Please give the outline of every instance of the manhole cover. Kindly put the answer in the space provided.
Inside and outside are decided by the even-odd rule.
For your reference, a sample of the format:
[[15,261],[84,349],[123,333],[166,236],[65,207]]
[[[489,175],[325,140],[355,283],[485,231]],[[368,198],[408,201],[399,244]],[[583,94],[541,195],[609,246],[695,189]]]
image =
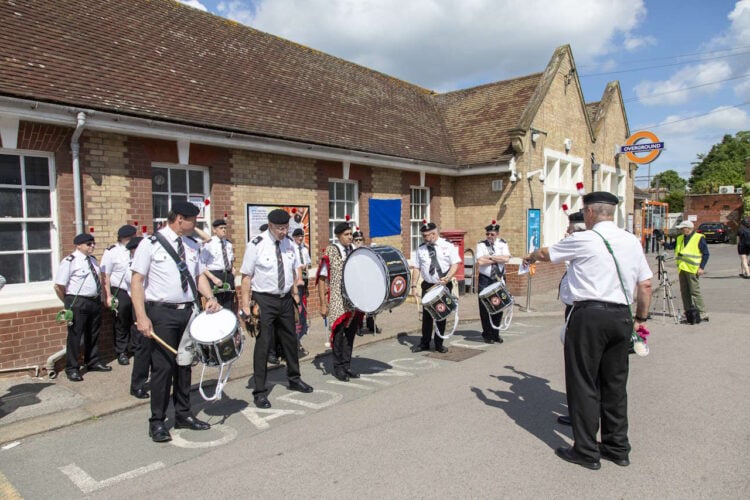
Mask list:
[[426,356],[443,360],[459,362],[470,358],[480,354],[485,351],[478,349],[473,349],[454,346],[450,346],[448,352],[443,354],[435,352],[431,352]]

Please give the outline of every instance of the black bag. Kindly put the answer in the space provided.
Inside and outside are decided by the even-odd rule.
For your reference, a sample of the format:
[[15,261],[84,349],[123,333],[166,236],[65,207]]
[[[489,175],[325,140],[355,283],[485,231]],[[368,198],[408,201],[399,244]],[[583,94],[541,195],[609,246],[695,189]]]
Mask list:
[[685,311],[685,315],[687,323],[692,325],[701,323],[700,313],[697,308],[693,307]]

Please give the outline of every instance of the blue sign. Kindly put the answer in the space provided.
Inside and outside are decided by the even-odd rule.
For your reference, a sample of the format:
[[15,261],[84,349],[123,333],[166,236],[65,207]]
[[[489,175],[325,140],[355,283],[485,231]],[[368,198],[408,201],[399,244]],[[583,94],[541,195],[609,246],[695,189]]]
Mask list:
[[628,153],[635,153],[646,152],[664,149],[664,142],[656,142],[654,143],[641,143],[630,145],[621,146],[619,152],[623,154]]
[[540,213],[540,209],[527,209],[527,249],[528,253],[540,248],[541,244],[540,240],[541,236],[540,231],[540,222],[541,218]]

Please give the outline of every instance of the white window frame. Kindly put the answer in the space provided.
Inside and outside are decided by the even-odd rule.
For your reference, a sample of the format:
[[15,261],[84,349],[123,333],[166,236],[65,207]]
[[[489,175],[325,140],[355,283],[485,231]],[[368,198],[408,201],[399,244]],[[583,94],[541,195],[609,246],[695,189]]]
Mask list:
[[600,189],[616,195],[620,199],[620,203],[616,206],[614,221],[617,226],[624,229],[627,223],[626,206],[625,200],[626,198],[627,180],[625,171],[621,169],[608,165],[600,165],[600,171],[602,176],[600,184]]
[[[160,168],[170,170],[198,171],[203,173],[203,180],[204,192],[202,195],[204,200],[210,198],[210,185],[209,168],[204,166],[185,165],[168,163],[154,162],[152,165],[152,191],[151,193],[153,205],[154,195],[168,195],[168,210],[171,209],[172,194],[185,194],[189,198],[190,193],[173,193],[171,189],[171,175],[168,175],[166,181],[167,187],[167,191],[153,191],[153,168]],[[197,219],[197,225],[205,230],[209,225],[211,218],[211,205],[203,205]],[[166,223],[166,217],[160,218],[153,217],[153,207],[151,218],[154,232],[159,229],[158,223]]]
[[[358,182],[352,180],[332,178],[328,178],[328,189],[329,215],[328,219],[329,239],[328,237],[329,244],[335,242],[336,240],[333,230],[336,224],[346,221],[344,218],[337,218],[330,209],[330,204],[342,201],[346,203],[349,200],[339,200],[335,197],[332,199],[330,194],[331,190],[330,188],[332,183],[337,184],[348,184],[353,186],[353,208],[352,213],[348,214],[351,218],[350,222],[352,222],[356,225],[359,218],[359,199]],[[334,196],[337,189],[334,189]]]
[[584,160],[555,150],[544,149],[544,167],[545,180],[543,189],[542,230],[542,246],[549,246],[555,244],[563,238],[568,224],[568,218],[562,208],[562,204],[568,204],[569,212],[574,212],[582,208],[583,204],[582,197],[576,188],[576,183],[584,181]]
[[[421,243],[421,234],[420,229],[422,219],[430,220],[430,215],[431,193],[429,187],[421,186],[410,186],[410,240],[410,248],[411,254],[414,254]],[[422,217],[415,217],[415,205],[413,202],[413,191],[418,190],[425,192],[426,203],[418,205],[424,206],[424,213]]]
[[[17,218],[3,218],[3,222],[17,223],[40,222],[50,222],[50,236],[51,280],[10,284],[6,285],[0,295],[0,312],[7,312],[3,306],[11,306],[20,302],[42,300],[50,298],[53,293],[53,285],[60,259],[60,246],[58,230],[59,225],[58,218],[57,195],[56,168],[53,153],[39,151],[4,148],[0,148],[0,154],[24,157],[42,157],[47,159],[48,165],[50,200],[50,217],[34,218],[23,217]],[[25,168],[21,168],[22,207],[24,208],[26,195]],[[21,242],[24,247],[23,254],[34,253],[48,253],[45,251],[26,251],[27,239],[24,235]],[[2,184],[0,187],[18,189],[20,185],[10,185]],[[28,276],[28,263],[24,258],[24,267],[25,275]],[[4,251],[3,254],[17,254],[19,251]]]

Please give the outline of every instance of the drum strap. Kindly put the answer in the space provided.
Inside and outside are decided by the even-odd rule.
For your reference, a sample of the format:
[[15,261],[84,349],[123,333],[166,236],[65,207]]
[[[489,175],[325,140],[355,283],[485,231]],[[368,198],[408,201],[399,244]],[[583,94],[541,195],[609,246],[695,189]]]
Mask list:
[[431,276],[436,270],[439,277],[442,278],[447,274],[447,272],[443,272],[441,268],[437,259],[436,249],[434,244],[428,244],[427,246],[431,262],[429,272]]
[[197,292],[197,288],[194,280],[187,268],[167,239],[159,232],[155,232],[154,235],[165,250],[171,256],[182,276],[186,280],[190,287],[194,297],[194,301],[198,307],[199,310],[200,308],[199,296]]

